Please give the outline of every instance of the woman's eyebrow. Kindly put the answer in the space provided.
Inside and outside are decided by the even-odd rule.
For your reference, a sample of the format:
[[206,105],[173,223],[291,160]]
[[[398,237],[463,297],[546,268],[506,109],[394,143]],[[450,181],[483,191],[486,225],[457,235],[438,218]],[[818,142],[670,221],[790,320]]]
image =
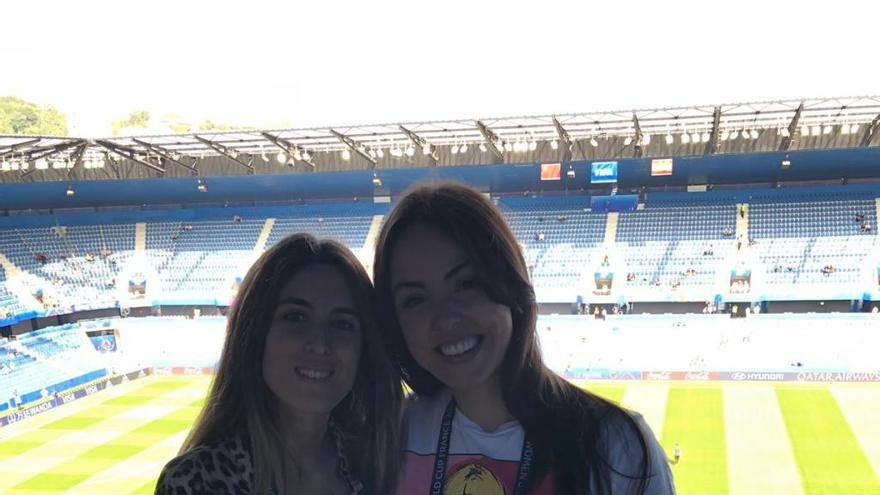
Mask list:
[[279,307],[285,304],[297,305],[305,307],[309,309],[313,309],[313,305],[307,301],[300,298],[287,297],[279,300],[278,305]]

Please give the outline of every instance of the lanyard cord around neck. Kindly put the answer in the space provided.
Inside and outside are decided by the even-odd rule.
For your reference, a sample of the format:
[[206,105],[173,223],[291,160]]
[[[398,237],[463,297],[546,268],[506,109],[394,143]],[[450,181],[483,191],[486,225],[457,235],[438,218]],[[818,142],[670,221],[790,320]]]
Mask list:
[[[445,484],[453,421],[456,410],[456,404],[453,397],[445,409],[438,438],[434,465],[429,490],[429,495],[442,495]],[[533,448],[531,443],[528,439],[524,438],[517,478],[514,488],[513,495],[525,495],[525,491],[531,476],[531,468],[533,461]]]

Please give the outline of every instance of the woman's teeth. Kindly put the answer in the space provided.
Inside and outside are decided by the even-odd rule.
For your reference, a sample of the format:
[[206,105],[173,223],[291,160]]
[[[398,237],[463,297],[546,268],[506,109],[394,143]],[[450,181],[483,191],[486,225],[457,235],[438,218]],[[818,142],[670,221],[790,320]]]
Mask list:
[[455,356],[460,355],[469,351],[476,347],[479,343],[479,337],[475,336],[458,341],[440,346],[441,353],[446,356]]
[[333,370],[326,370],[314,369],[308,368],[296,367],[295,372],[300,376],[307,379],[317,381],[324,381],[330,378],[333,374]]

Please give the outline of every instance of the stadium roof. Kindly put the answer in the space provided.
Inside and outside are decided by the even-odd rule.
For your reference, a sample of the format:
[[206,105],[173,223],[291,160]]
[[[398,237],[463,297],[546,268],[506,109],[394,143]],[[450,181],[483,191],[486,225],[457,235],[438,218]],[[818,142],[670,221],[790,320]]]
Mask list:
[[322,128],[253,130],[117,137],[101,139],[28,136],[0,136],[0,182],[106,179],[144,177],[229,175],[480,164],[538,162],[650,156],[676,156],[780,150],[841,148],[880,145],[880,96],[869,96],[757,102],[639,110],[425,122],[414,122]]

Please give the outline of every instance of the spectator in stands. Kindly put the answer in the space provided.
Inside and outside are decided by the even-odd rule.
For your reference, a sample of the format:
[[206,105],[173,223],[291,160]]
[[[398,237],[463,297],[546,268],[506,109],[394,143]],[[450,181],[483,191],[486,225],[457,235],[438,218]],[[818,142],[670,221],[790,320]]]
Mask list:
[[725,227],[722,232],[725,237],[729,237],[733,235],[733,231],[731,228],[727,227]]
[[865,215],[861,213],[856,213],[855,218],[855,222],[860,224],[864,223],[865,217]]
[[13,392],[12,399],[13,409],[17,411],[18,410],[19,410],[22,404],[22,400],[19,394],[17,389],[16,388]]
[[561,214],[559,216],[558,214],[557,220],[561,222],[565,221],[569,218],[565,215]]
[[94,262],[95,260],[96,259],[94,255],[90,253],[87,253],[85,257],[86,261],[90,262]]
[[296,234],[283,239],[264,253],[250,269],[228,317],[228,330],[217,373],[202,412],[180,451],[181,455],[166,464],[157,485],[156,494],[235,493],[344,493],[391,494],[399,455],[397,436],[402,391],[398,371],[388,357],[375,316],[374,296],[369,277],[355,257],[346,247],[334,241],[318,240],[307,234]]
[[183,230],[188,232],[193,230],[193,226],[189,224],[186,224],[183,228]]
[[756,242],[750,235],[748,238],[748,246],[751,247],[755,245],[756,243]]
[[49,258],[48,254],[44,253],[39,253],[34,255],[35,259],[40,262],[44,264],[49,260]]
[[627,281],[630,282],[631,282],[636,280],[636,274],[632,272],[629,272],[627,275]]
[[865,232],[866,233],[871,231],[872,229],[871,225],[867,223],[862,223],[860,227],[861,232]]
[[240,215],[236,215],[234,216],[233,217],[233,221],[236,222],[242,222],[242,217]]
[[103,247],[100,252],[100,256],[103,258],[107,258],[111,253],[111,251],[105,247]]
[[59,259],[63,260],[66,259],[66,254],[64,251],[60,251],[58,254]]
[[[512,488],[521,469],[497,470],[495,459],[521,460],[524,455],[546,461],[531,465],[532,493],[584,493],[603,494],[627,491],[659,495],[675,493],[664,454],[644,420],[586,392],[550,371],[543,361],[537,340],[535,295],[517,241],[497,207],[477,191],[461,184],[430,184],[417,187],[400,199],[387,217],[378,237],[374,266],[374,279],[386,342],[418,399],[406,416],[407,457],[419,461],[404,463],[397,493],[452,492],[442,479],[434,483],[431,465],[441,461],[436,445],[449,445],[449,459],[466,454],[468,463],[482,465],[487,475]],[[549,486],[553,476],[556,491]]]

